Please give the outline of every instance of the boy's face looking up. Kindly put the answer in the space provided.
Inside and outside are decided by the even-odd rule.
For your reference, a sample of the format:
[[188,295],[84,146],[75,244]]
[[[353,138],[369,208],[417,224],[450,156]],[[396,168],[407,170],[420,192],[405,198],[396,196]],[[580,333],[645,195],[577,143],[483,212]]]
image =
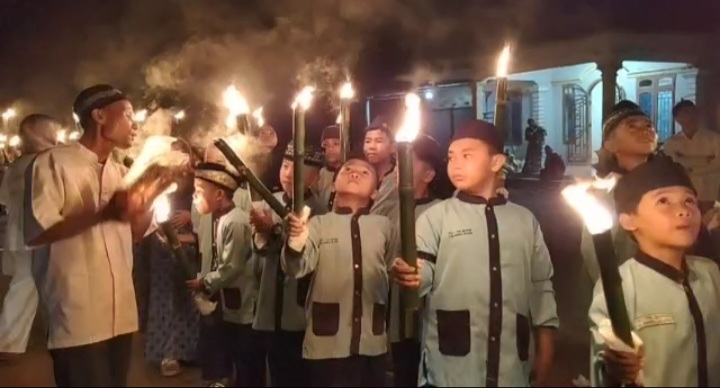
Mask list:
[[624,213],[620,215],[620,223],[623,228],[633,233],[641,246],[648,243],[661,248],[680,249],[687,249],[693,246],[698,236],[701,224],[701,216],[697,201],[696,195],[686,187],[677,186],[654,190],[643,195],[634,213]]
[[504,154],[494,151],[483,141],[471,138],[459,139],[450,144],[448,156],[448,174],[451,181],[458,190],[472,192],[482,188],[486,183],[493,182],[499,171],[503,168],[506,158]]
[[225,191],[218,186],[212,183],[202,179],[195,179],[194,184],[195,190],[193,195],[194,199],[193,201],[199,214],[210,214],[220,210],[222,208],[226,195]]
[[345,163],[339,171],[334,183],[335,191],[339,194],[348,194],[363,198],[371,199],[374,195],[377,189],[378,178],[375,169],[368,163],[364,161],[356,159],[352,159]]
[[[279,176],[280,182],[284,192],[289,195],[293,195],[294,185],[294,162],[289,160],[285,159],[281,166]],[[304,165],[304,182],[305,189],[313,185],[318,178],[320,169],[314,166]]]
[[332,138],[328,138],[322,142],[322,146],[324,150],[325,160],[327,165],[332,166],[337,166],[341,161],[341,143],[339,139]]
[[395,152],[395,144],[386,131],[378,129],[379,130],[368,130],[365,135],[364,145],[363,149],[365,156],[370,163],[374,165],[379,165],[390,161]]
[[657,148],[658,137],[652,122],[647,117],[641,116],[635,116],[624,119],[612,133],[604,146],[613,153],[618,153],[630,155],[651,155]]

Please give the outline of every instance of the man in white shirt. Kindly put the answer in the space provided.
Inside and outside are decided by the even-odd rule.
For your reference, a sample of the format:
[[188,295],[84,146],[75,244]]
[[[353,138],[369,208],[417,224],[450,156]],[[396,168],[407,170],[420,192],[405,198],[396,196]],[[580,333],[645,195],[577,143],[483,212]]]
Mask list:
[[19,135],[21,140],[22,156],[11,164],[5,172],[0,190],[0,204],[6,207],[8,214],[4,240],[3,263],[3,274],[12,277],[9,289],[5,297],[0,318],[0,359],[10,359],[25,352],[38,305],[38,294],[31,271],[32,255],[26,246],[23,231],[24,178],[28,166],[38,154],[57,145],[57,132],[60,128],[59,123],[51,117],[43,114],[31,114],[23,119],[19,126]]
[[25,235],[28,246],[38,248],[33,251],[33,273],[43,305],[47,310],[49,327],[48,344],[53,360],[56,384],[61,387],[96,386],[125,387],[130,360],[133,334],[139,328],[132,274],[132,248],[133,230],[141,237],[149,223],[149,208],[152,198],[144,198],[143,193],[130,193],[125,190],[123,180],[125,167],[109,158],[114,148],[129,148],[137,132],[132,105],[122,92],[108,85],[97,85],[80,92],[73,107],[85,132],[77,143],[57,147],[39,155],[31,165],[26,176]]
[[698,193],[698,198],[701,202],[705,210],[720,198],[720,133],[713,131],[699,128],[699,113],[694,103],[688,100],[681,100],[673,109],[673,117],[682,128],[682,132],[676,134],[665,143],[665,153],[675,161],[683,166],[691,178],[692,182]]

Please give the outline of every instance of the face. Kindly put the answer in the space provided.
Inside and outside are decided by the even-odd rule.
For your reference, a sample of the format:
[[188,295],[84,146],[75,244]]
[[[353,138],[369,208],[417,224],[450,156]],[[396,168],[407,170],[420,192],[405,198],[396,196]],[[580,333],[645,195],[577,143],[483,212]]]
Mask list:
[[373,168],[366,162],[358,160],[350,160],[342,166],[335,180],[334,186],[337,193],[356,195],[356,196],[370,199],[373,197],[377,189],[378,178]]
[[92,112],[93,119],[98,123],[102,131],[101,135],[115,146],[122,149],[126,149],[130,148],[138,130],[138,126],[134,119],[134,113],[132,105],[128,100],[122,100],[111,104],[101,109],[97,109]]
[[503,154],[495,154],[491,150],[484,142],[474,139],[460,139],[455,141],[450,145],[448,157],[448,174],[451,181],[458,190],[465,191],[472,191],[488,182],[493,182],[498,173],[501,171],[506,159]]
[[[416,154],[413,154],[413,184],[415,188],[420,187],[425,188],[432,182],[435,177],[436,173],[432,166],[426,162],[418,158]],[[399,174],[395,174],[395,181],[396,185],[399,185]]]
[[334,166],[341,162],[341,143],[339,139],[332,139],[325,139],[322,144],[324,151],[325,156],[325,160],[328,165]]
[[675,118],[678,124],[684,129],[696,129],[698,125],[698,112],[696,107],[685,107],[680,110]]
[[278,140],[277,135],[275,131],[272,127],[266,125],[262,127],[259,133],[258,137],[261,145],[267,149],[267,150],[271,151],[277,146]]
[[[279,175],[281,186],[285,193],[292,194],[294,189],[294,162],[285,159],[281,166]],[[305,165],[303,178],[305,187],[306,189],[312,186],[318,178],[319,174],[319,168],[312,166]]]
[[390,138],[387,133],[381,130],[372,130],[366,132],[363,151],[368,161],[374,165],[385,163],[390,161],[395,152],[395,144]]
[[607,149],[611,152],[616,154],[641,155],[649,155],[656,151],[658,139],[655,129],[652,123],[648,118],[641,116],[635,116],[624,119],[612,133],[606,144]]
[[222,205],[222,200],[224,195],[223,191],[213,184],[201,179],[195,179],[194,184],[195,190],[193,196],[193,202],[199,214],[210,214],[220,209]]
[[686,249],[692,247],[696,240],[701,226],[701,216],[696,197],[692,191],[683,187],[672,187],[655,190],[647,193],[642,197],[635,214],[622,214],[619,219],[623,228],[634,233],[639,242],[646,241],[664,248]]

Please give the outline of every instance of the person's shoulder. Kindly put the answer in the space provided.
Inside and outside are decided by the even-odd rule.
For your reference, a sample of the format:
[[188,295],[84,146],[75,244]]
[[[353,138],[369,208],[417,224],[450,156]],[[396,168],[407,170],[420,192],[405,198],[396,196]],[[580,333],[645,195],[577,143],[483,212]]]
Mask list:
[[70,144],[65,145],[60,145],[50,148],[39,153],[34,156],[34,159],[39,162],[41,161],[52,160],[62,161],[71,160],[78,158],[81,156],[79,151],[76,146]]
[[245,226],[249,225],[249,213],[245,210],[241,208],[236,206],[223,217],[224,224],[228,226]]
[[720,275],[720,269],[715,261],[705,257],[692,255],[688,255],[686,258],[686,262],[688,267],[699,272],[712,272]]
[[505,208],[511,213],[517,216],[532,222],[537,222],[535,217],[531,210],[526,207],[510,201],[508,200],[505,205]]

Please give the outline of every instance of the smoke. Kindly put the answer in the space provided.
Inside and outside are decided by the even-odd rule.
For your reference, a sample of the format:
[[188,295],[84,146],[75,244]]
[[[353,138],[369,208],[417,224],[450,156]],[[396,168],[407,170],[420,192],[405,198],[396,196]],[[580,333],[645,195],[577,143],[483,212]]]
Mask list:
[[126,151],[127,155],[133,158],[137,157],[149,138],[162,136],[165,137],[170,137],[174,119],[174,115],[171,111],[164,109],[158,109],[149,114],[149,115],[144,122],[139,124],[139,130],[131,148]]

